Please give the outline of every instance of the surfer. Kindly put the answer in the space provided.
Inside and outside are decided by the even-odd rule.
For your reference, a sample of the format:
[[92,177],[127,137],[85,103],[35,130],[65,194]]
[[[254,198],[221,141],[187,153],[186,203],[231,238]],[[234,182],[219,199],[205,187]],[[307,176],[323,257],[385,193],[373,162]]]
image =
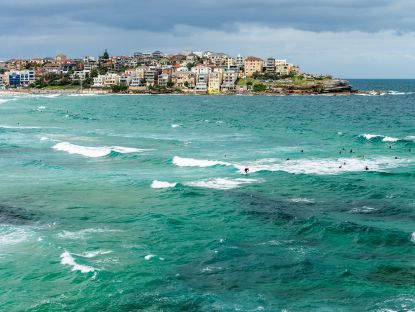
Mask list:
[[367,172],[369,170],[368,166],[366,166],[365,169]]
[[245,168],[244,170],[245,174],[248,174],[249,172],[249,168]]

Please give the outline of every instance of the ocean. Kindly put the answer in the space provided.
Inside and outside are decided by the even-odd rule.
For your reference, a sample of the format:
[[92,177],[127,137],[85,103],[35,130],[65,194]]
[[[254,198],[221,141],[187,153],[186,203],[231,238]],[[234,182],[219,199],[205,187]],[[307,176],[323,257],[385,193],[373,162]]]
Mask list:
[[344,96],[145,96],[99,95],[95,96],[29,95],[0,97],[0,311],[399,311],[415,311],[415,80],[351,80],[355,88],[393,91],[381,96],[348,95]]

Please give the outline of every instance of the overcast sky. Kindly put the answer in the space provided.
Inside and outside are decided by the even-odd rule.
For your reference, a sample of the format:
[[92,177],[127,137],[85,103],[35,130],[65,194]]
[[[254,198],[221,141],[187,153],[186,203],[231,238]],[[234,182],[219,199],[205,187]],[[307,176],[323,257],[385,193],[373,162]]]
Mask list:
[[409,0],[158,0],[154,1],[100,0],[23,0],[13,1],[0,0],[0,58],[50,56],[63,52],[71,57],[102,54],[105,48],[112,55],[129,55],[136,51],[142,52],[160,50],[167,53],[185,50],[212,50],[220,52],[267,57],[285,58],[301,67],[304,71],[316,73],[331,73],[338,77],[351,78],[415,78],[415,0]]

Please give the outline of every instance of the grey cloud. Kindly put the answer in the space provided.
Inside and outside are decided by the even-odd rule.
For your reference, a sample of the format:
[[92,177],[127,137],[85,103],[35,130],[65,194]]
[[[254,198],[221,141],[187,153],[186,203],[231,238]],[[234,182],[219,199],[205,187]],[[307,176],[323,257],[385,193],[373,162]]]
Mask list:
[[[23,18],[35,29],[41,30],[48,27],[64,27],[64,25],[53,25],[48,23],[48,17],[60,17],[79,23],[84,23],[86,28],[91,24],[99,26],[130,30],[168,31],[176,25],[186,25],[209,29],[221,29],[232,31],[232,25],[236,23],[255,23],[272,27],[284,27],[315,31],[349,31],[356,30],[372,32],[389,29],[404,31],[415,31],[415,21],[413,15],[415,4],[412,0],[331,0],[256,0],[212,0],[208,1],[200,0],[170,0],[148,1],[115,0],[55,1],[46,0],[34,1],[25,0],[15,2],[1,1],[0,24],[4,24],[1,20],[7,17],[16,19]],[[41,25],[35,22],[39,19],[43,20]]]

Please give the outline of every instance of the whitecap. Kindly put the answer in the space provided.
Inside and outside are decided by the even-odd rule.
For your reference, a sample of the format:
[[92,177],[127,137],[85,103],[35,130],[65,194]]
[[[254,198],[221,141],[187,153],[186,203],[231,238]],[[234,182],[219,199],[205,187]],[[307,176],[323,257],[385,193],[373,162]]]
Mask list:
[[240,187],[244,185],[255,183],[260,181],[253,179],[238,179],[218,178],[213,178],[215,179],[210,179],[206,180],[189,182],[184,183],[184,185],[195,187],[205,188],[216,189],[225,190],[234,189]]
[[304,198],[293,198],[289,200],[294,203],[307,203],[311,204],[316,202],[312,199]]
[[176,186],[178,184],[176,183],[172,183],[166,182],[155,180],[154,180],[151,185],[151,188],[156,189],[168,188],[172,188]]
[[396,142],[400,140],[397,138],[382,135],[372,134],[364,134],[360,136],[364,138],[369,141],[376,138],[382,138],[382,142]]
[[72,271],[80,271],[81,273],[85,273],[94,272],[97,270],[94,267],[85,265],[81,265],[77,263],[76,262],[72,255],[67,251],[66,251],[60,255],[62,265],[68,265],[72,267]]
[[147,261],[149,261],[153,258],[157,256],[156,255],[150,254],[148,255],[147,255],[143,258]]
[[182,127],[184,125],[180,124],[172,124],[171,127],[174,128]]
[[276,160],[276,162],[271,164],[267,163],[262,164],[258,161],[252,164],[244,165],[236,164],[235,167],[239,169],[240,173],[244,173],[244,168],[248,167],[250,172],[253,173],[263,171],[272,171],[270,172],[282,171],[294,174],[305,174],[332,175],[350,172],[357,172],[366,171],[366,166],[371,171],[381,171],[398,167],[402,165],[408,165],[414,161],[407,159],[397,159],[389,157],[379,157],[377,158],[361,158],[317,159],[317,158],[290,160]]
[[105,146],[101,147],[89,147],[72,144],[68,142],[61,142],[53,146],[53,149],[66,152],[70,154],[76,154],[94,158],[99,157],[108,156],[112,151],[124,154],[127,153],[133,153],[145,151],[141,149],[126,147],[116,146],[109,147]]
[[382,135],[370,134],[362,134],[361,137],[366,138],[364,139],[370,140],[374,138],[383,137]]
[[11,245],[15,245],[26,241],[32,238],[33,236],[33,232],[32,232],[27,229],[21,227],[17,227],[9,225],[0,225],[0,249],[2,246]]
[[411,236],[411,241],[415,243],[415,232],[413,232]]
[[184,158],[176,156],[175,156],[172,161],[174,165],[181,167],[208,167],[220,165],[230,165],[230,163],[219,161],[206,160],[202,160],[190,158]]
[[384,142],[396,142],[400,140],[397,138],[385,136],[382,140]]
[[108,250],[98,250],[96,251],[86,252],[82,254],[75,254],[73,255],[85,258],[92,258],[96,257],[100,255],[104,255],[112,253],[114,251]]
[[362,206],[364,207],[359,207],[351,209],[349,212],[350,213],[356,213],[360,214],[371,213],[378,210],[378,209],[372,207],[366,206]]

